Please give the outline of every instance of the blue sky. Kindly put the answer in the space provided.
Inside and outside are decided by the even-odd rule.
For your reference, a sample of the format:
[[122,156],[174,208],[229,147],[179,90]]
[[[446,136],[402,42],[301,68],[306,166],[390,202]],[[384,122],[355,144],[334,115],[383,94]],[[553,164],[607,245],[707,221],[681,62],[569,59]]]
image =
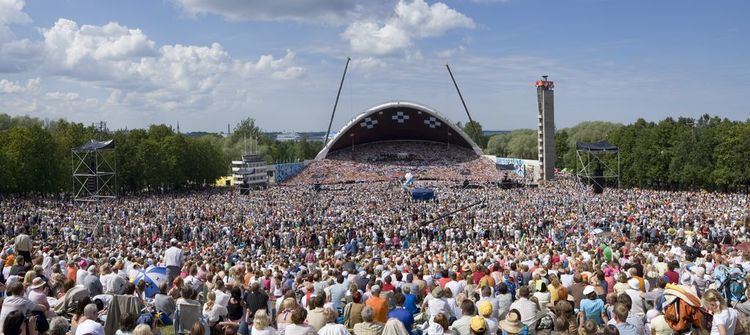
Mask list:
[[51,119],[63,118],[88,123],[105,119],[111,128],[142,127],[152,123],[180,124],[183,130],[220,131],[246,117],[254,117],[265,130],[297,131],[322,130],[326,128],[346,56],[353,58],[334,123],[336,129],[364,109],[387,100],[411,100],[431,106],[457,122],[467,119],[443,64],[450,63],[473,117],[489,129],[534,128],[536,100],[533,82],[544,73],[556,82],[556,121],[559,129],[587,120],[631,122],[637,119],[658,120],[668,116],[697,116],[704,113],[742,120],[750,117],[744,98],[750,87],[750,2],[742,1],[460,0],[439,2],[420,0],[383,1],[311,0],[279,1],[275,0],[45,1],[0,0],[0,112]]

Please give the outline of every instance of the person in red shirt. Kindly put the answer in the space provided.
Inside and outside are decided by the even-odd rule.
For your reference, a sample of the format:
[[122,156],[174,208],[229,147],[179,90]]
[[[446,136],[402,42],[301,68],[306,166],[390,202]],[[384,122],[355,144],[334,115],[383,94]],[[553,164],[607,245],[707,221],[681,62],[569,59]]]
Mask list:
[[441,288],[445,288],[445,285],[451,280],[448,270],[443,270],[441,273],[441,277],[438,281],[438,285],[439,284]]
[[380,297],[381,288],[377,285],[373,285],[371,288],[371,296],[365,303],[365,305],[371,307],[374,312],[374,321],[384,324],[387,320],[388,308],[388,304],[387,300]]
[[474,282],[475,285],[479,285],[479,284],[481,280],[484,275],[483,269],[481,265],[477,265],[476,269],[477,270],[472,273],[472,278]]
[[679,274],[675,271],[675,267],[676,269],[678,265],[677,263],[673,261],[668,264],[668,271],[666,271],[664,275],[668,278],[668,283],[673,284],[678,284],[679,280]]
[[394,292],[395,290],[395,286],[391,283],[392,281],[391,276],[388,276],[384,278],[384,282],[385,281],[381,290],[384,292]]

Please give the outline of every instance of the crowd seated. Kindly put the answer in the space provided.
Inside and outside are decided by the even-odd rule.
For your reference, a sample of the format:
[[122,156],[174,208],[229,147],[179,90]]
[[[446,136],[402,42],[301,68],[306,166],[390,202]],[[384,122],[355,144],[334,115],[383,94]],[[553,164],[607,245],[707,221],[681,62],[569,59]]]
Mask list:
[[74,203],[54,198],[0,197],[1,287],[5,293],[0,309],[1,334],[132,334],[377,335],[635,334],[660,335],[696,332],[725,335],[744,334],[750,309],[746,274],[750,271],[750,200],[747,194],[610,189],[594,197],[569,175],[559,174],[556,181],[525,189],[455,187],[454,176],[467,168],[473,177],[491,179],[496,171],[478,169],[481,157],[463,161],[458,168],[445,161],[433,161],[419,174],[446,177],[416,182],[435,191],[437,200],[415,202],[399,183],[368,182],[338,185],[335,189],[313,191],[313,173],[342,174],[359,181],[377,181],[373,176],[405,163],[342,160],[332,157],[288,184],[242,194],[219,189],[121,198],[102,203]]
[[369,182],[398,180],[408,173],[417,174],[420,179],[481,182],[500,181],[507,173],[498,171],[491,160],[477,155],[474,151],[454,145],[450,146],[444,143],[412,141],[395,141],[362,144],[330,153],[326,159],[313,162],[295,177],[290,179],[286,184],[309,184],[313,183],[328,184],[354,182]]

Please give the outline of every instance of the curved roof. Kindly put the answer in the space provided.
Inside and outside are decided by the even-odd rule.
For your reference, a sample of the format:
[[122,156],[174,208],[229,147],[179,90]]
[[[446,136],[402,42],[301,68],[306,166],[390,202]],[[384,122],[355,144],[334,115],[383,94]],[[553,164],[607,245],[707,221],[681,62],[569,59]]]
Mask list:
[[478,155],[482,154],[481,150],[465,132],[445,117],[436,111],[426,106],[412,102],[392,101],[375,106],[363,112],[347,123],[326,145],[317,155],[316,160],[324,159],[329,153],[361,144],[386,141],[401,141],[405,140],[439,142],[461,146],[472,150]]

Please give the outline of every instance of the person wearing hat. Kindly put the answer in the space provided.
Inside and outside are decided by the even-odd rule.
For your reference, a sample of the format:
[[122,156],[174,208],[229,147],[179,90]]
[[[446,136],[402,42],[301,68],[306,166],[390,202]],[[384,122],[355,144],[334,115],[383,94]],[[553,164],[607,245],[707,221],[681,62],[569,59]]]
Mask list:
[[486,334],[488,330],[486,321],[483,317],[476,315],[478,316],[473,316],[470,321],[470,334],[473,335],[482,335]]
[[436,286],[431,293],[431,299],[425,299],[426,304],[428,313],[430,317],[433,317],[440,313],[444,314],[449,320],[453,315],[450,306],[447,301],[444,297],[444,293],[442,287]]
[[631,313],[642,316],[645,315],[646,309],[643,294],[640,289],[640,281],[636,278],[632,278],[628,280],[629,289],[628,287],[625,292],[631,299],[632,302],[631,307]]
[[519,311],[515,309],[511,309],[507,314],[505,319],[499,322],[499,327],[501,331],[502,335],[511,335],[518,334],[522,332],[525,325],[521,321],[521,315]]
[[46,310],[50,310],[49,302],[48,302],[45,290],[46,282],[41,278],[36,276],[29,287],[28,295],[27,296],[29,300],[39,305],[45,306]]
[[493,317],[494,311],[493,305],[488,301],[484,300],[480,300],[477,304],[478,315],[482,316],[485,320],[487,325],[487,329],[489,334],[496,334],[498,329],[498,322],[497,318]]
[[601,299],[598,299],[594,286],[589,285],[584,288],[583,293],[585,297],[580,303],[579,324],[583,325],[586,321],[591,320],[595,322],[597,326],[601,326],[605,324],[607,320],[605,305]]

